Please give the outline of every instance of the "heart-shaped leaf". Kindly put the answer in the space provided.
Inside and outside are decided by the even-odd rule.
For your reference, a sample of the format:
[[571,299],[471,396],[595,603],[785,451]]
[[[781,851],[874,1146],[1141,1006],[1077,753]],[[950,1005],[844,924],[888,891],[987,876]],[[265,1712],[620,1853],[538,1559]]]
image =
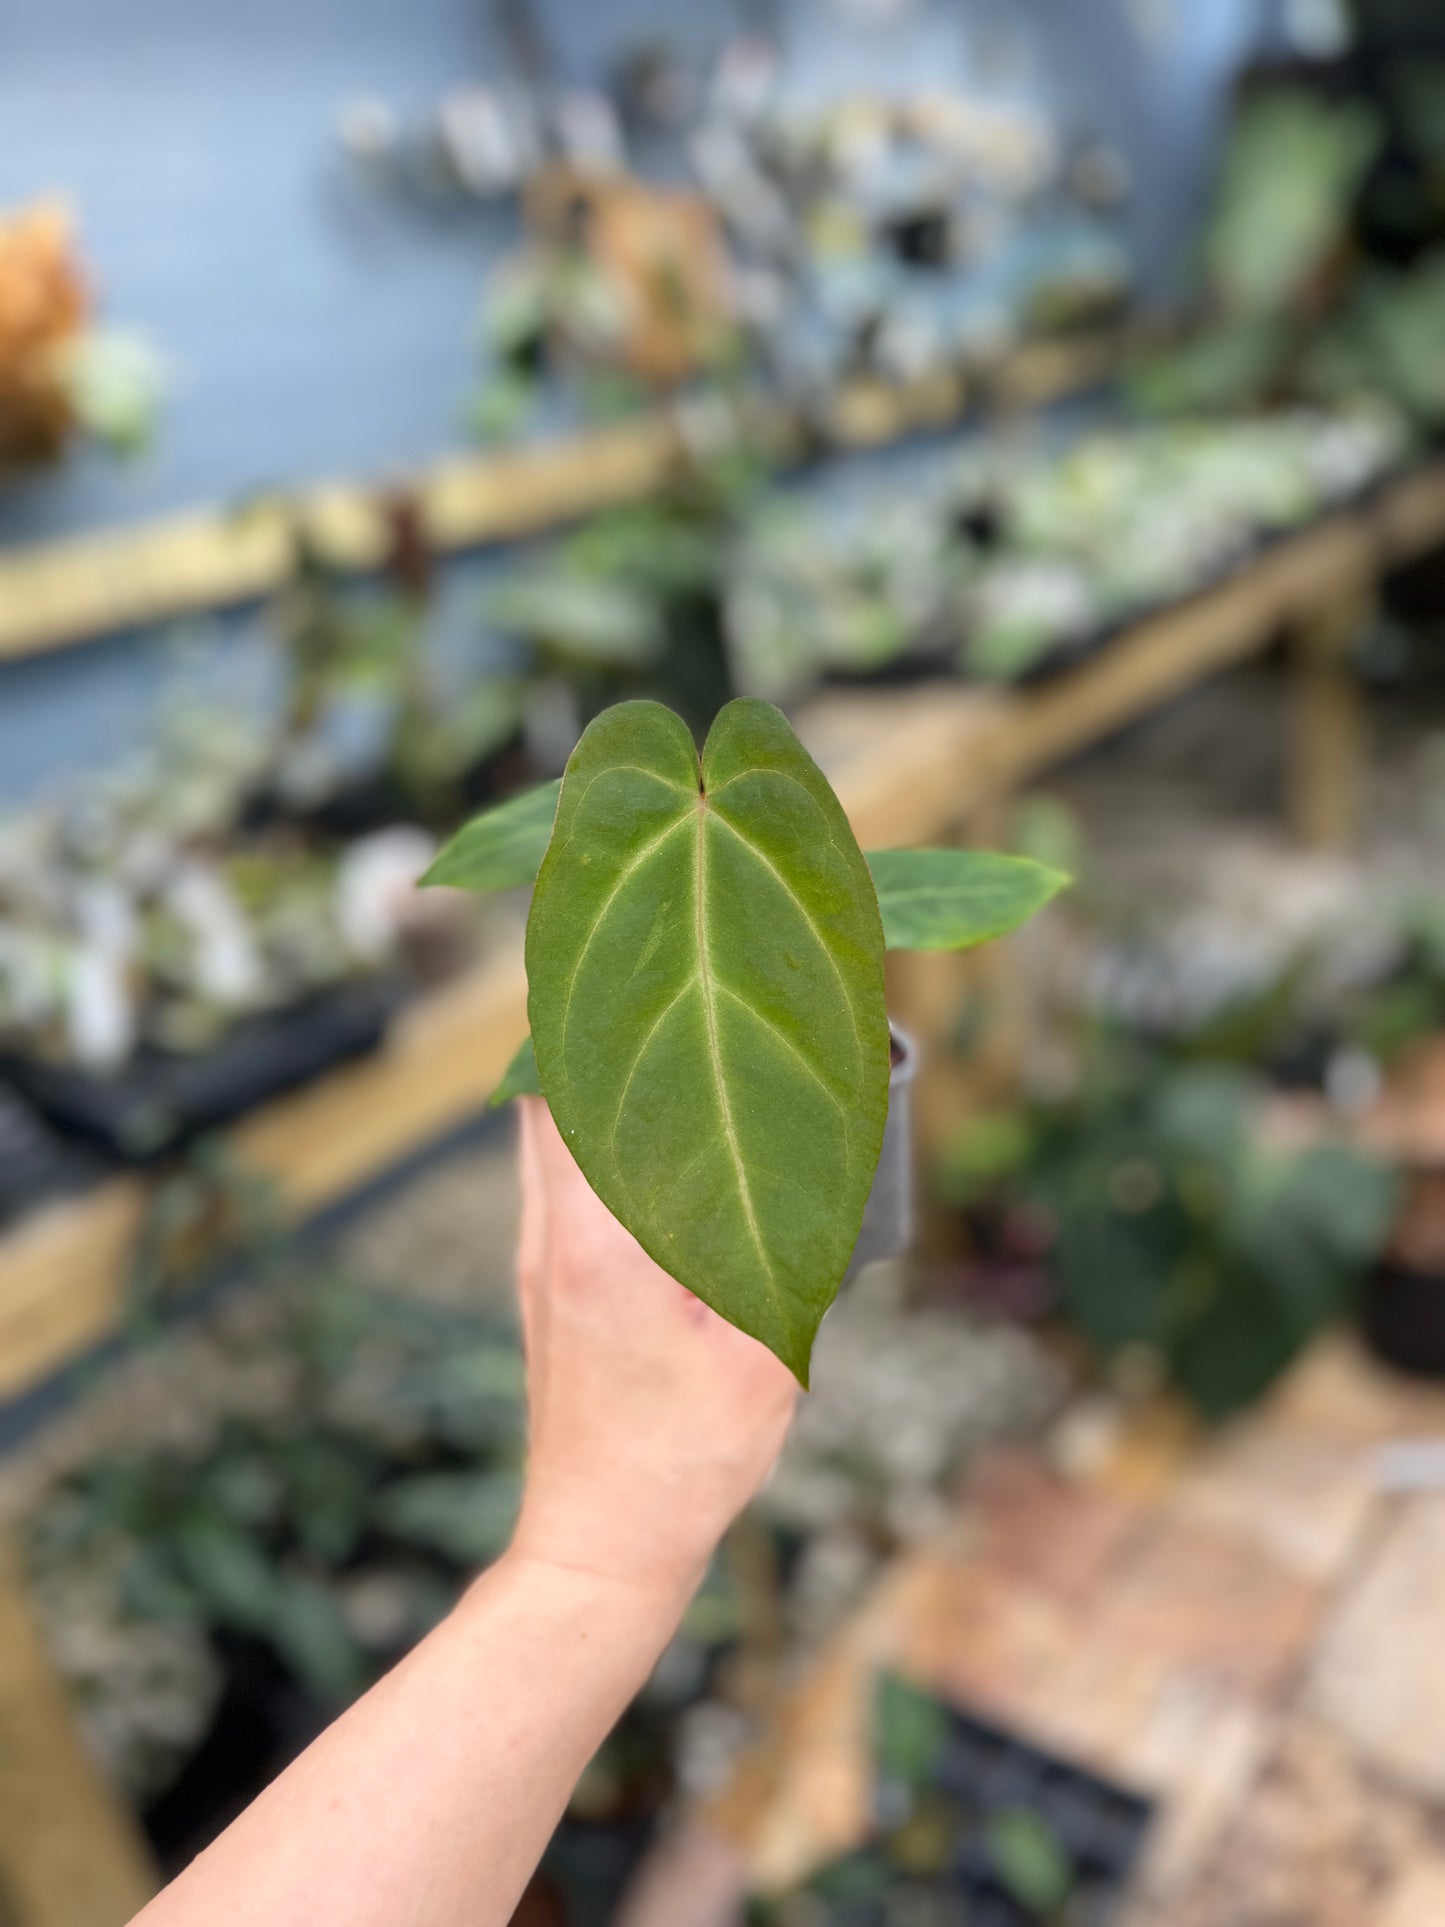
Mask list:
[[526,943],[531,1028],[541,1085],[565,1139],[594,1190],[667,1272],[780,1356],[805,1384],[814,1334],[852,1255],[878,1158],[888,1106],[889,1036],[884,1002],[882,929],[867,867],[836,797],[777,709],[753,699],[727,704],[714,724],[701,759],[682,720],[656,703],[622,703],[590,724],[567,766],[551,841],[537,880]]
[[889,949],[942,950],[967,948],[1011,932],[1051,900],[1070,881],[1065,875],[1027,858],[984,852],[946,849],[897,849],[871,853],[867,859],[875,885],[887,943]]
[[447,885],[481,892],[498,891],[528,885],[534,880],[551,836],[561,783],[556,781],[535,787],[476,816],[449,840],[420,880],[422,885]]

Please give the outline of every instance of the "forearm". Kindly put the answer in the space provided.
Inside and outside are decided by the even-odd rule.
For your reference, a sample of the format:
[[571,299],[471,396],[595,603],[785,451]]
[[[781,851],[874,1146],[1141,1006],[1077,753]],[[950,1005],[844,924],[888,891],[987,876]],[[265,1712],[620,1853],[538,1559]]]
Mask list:
[[134,1927],[390,1927],[505,1927],[585,1764],[648,1675],[686,1604],[685,1596],[558,1569],[509,1555],[478,1582],[447,1621],[321,1737],[206,1853],[140,1916]]

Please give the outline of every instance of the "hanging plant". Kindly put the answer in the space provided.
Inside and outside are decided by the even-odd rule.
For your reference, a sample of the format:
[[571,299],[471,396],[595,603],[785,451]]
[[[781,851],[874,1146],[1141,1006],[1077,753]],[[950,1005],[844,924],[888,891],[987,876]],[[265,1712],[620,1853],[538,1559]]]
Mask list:
[[603,713],[586,730],[558,783],[476,818],[444,849],[425,881],[488,890],[536,882],[526,935],[530,1035],[503,1089],[540,1091],[591,1187],[661,1266],[729,1320],[771,1348],[806,1385],[813,1338],[851,1260],[879,1157],[889,1103],[890,1033],[884,997],[884,948],[963,949],[1015,928],[1053,896],[1066,879],[1027,859],[953,850],[861,852],[835,794],[779,710],[745,698],[719,712],[700,755],[682,719],[655,702],[625,702]]

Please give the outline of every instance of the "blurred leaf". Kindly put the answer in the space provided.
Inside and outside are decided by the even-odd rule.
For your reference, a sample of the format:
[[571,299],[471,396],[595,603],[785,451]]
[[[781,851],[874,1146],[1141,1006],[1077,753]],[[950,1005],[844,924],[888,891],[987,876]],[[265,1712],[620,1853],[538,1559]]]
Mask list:
[[143,449],[151,440],[167,387],[164,365],[149,344],[137,337],[106,331],[85,332],[60,358],[60,373],[75,417],[89,433],[118,453],[129,454]]
[[531,1039],[529,1035],[517,1050],[502,1079],[488,1101],[489,1108],[497,1108],[519,1095],[542,1095]]
[[261,1634],[274,1633],[277,1620],[280,1579],[274,1566],[253,1534],[238,1529],[223,1517],[200,1511],[180,1524],[175,1542],[182,1570],[216,1619],[245,1631]]
[[886,1673],[879,1678],[875,1708],[875,1765],[880,1776],[917,1792],[932,1779],[949,1738],[949,1715],[936,1699],[894,1675]]
[[967,1209],[988,1197],[1004,1179],[1014,1177],[1025,1169],[1036,1144],[1027,1111],[1020,1109],[976,1113],[966,1118],[950,1137],[938,1164],[938,1182],[945,1196],[959,1209]]
[[884,1859],[877,1853],[863,1849],[830,1864],[813,1875],[809,1882],[809,1892],[826,1901],[842,1905],[879,1899],[889,1891],[896,1878]]
[[1142,359],[1126,376],[1127,393],[1138,408],[1159,415],[1223,414],[1251,406],[1260,399],[1292,345],[1287,330],[1268,319],[1209,325],[1196,338]]
[[1260,96],[1241,109],[1227,151],[1220,203],[1205,250],[1210,276],[1228,315],[1257,316],[1278,313],[1301,293],[1347,225],[1354,197],[1380,141],[1381,129],[1375,113],[1359,103],[1335,103],[1301,90],[1281,90]]
[[487,606],[488,617],[503,631],[522,636],[545,651],[580,667],[633,668],[648,666],[660,657],[665,640],[655,599],[619,580],[562,575],[554,569],[519,572],[491,594]]
[[345,1446],[335,1438],[307,1433],[287,1445],[283,1461],[289,1488],[289,1509],[299,1543],[308,1551],[332,1565],[344,1561],[355,1549],[365,1525],[371,1485],[376,1471],[375,1455],[357,1440]]
[[1076,1876],[1072,1861],[1058,1834],[1040,1814],[1023,1807],[1000,1810],[989,1819],[986,1828],[987,1843],[997,1877],[1014,1900],[1033,1913],[1047,1916],[1061,1908],[1070,1896]]
[[437,714],[425,714],[414,753],[416,764],[415,777],[422,781],[454,781],[515,738],[522,722],[523,686],[511,678],[487,677],[462,693],[450,696]]
[[483,441],[494,442],[510,439],[524,426],[537,405],[541,385],[529,375],[516,368],[504,365],[475,391],[467,405],[466,422],[473,434]]
[[339,1600],[327,1585],[308,1576],[282,1574],[277,1585],[271,1633],[278,1651],[287,1660],[300,1680],[320,1699],[333,1706],[347,1703],[366,1687],[371,1668],[365,1652],[351,1633]]
[[466,1566],[485,1566],[505,1549],[513,1528],[520,1499],[520,1476],[515,1470],[424,1474],[394,1482],[377,1497],[372,1515],[376,1524],[398,1537],[440,1553]]

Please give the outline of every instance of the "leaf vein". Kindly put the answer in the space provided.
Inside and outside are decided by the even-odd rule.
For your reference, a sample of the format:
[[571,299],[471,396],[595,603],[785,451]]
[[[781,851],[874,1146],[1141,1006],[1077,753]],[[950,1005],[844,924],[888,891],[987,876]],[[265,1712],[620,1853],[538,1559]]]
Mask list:
[[569,976],[562,1015],[561,1032],[562,1051],[565,1055],[567,1027],[578,977],[591,945],[616,900],[629,880],[688,820],[687,814],[682,814],[634,855],[618,874],[599,908],[575,959]]
[[828,944],[792,885],[768,855],[721,813],[714,812],[714,818],[721,825],[766,868],[796,907],[807,929],[826,959],[839,985],[858,1052],[862,1055],[862,1038],[852,996],[843,973]]
[[[719,982],[716,989],[739,1005],[761,1024],[786,1048],[829,1099],[844,1119],[846,1140],[849,1113],[845,1104],[815,1065],[782,1028],[733,987]],[[845,1148],[845,1158],[849,1155]]]
[[684,996],[700,982],[700,972],[694,972],[670,999],[654,1021],[634,1056],[623,1084],[609,1133],[609,1144],[615,1153],[617,1132],[633,1081],[640,1066],[664,1022]]

